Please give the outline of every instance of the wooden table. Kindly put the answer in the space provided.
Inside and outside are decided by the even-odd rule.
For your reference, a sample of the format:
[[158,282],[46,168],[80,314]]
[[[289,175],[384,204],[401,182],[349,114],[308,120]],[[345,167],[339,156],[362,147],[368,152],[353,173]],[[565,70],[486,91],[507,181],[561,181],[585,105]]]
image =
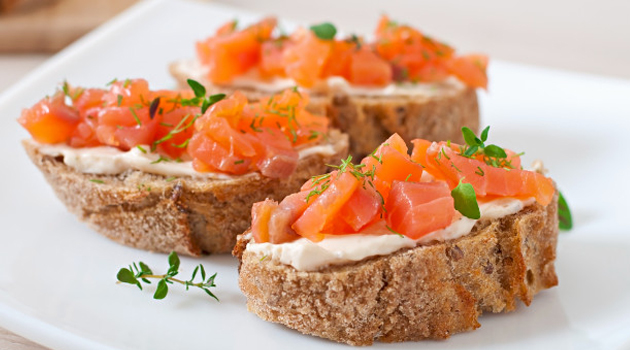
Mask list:
[[[414,2],[414,8],[406,11],[409,2],[390,0],[388,12],[392,16],[409,22],[420,23],[425,30],[449,41],[464,51],[476,50],[489,53],[491,57],[532,64],[626,78],[630,78],[630,46],[629,42],[630,24],[625,18],[630,11],[630,2],[623,0],[609,0],[598,2],[560,0],[552,2],[537,0],[516,3],[499,0],[488,0],[481,2],[468,2],[449,0],[439,2],[423,0]],[[310,22],[328,20],[339,23],[344,27],[369,32],[382,10],[365,8],[379,6],[356,0],[347,0],[342,3],[337,0],[323,0],[290,6],[280,0],[267,0],[263,3],[252,0],[227,0],[223,2],[246,7],[262,13],[276,13],[281,16]],[[47,59],[50,54],[0,54],[0,93]],[[0,328],[0,349],[15,350],[41,350],[45,348]],[[361,4],[363,13],[373,13],[369,18],[345,15]],[[500,34],[491,28],[502,27]],[[326,11],[329,8],[339,8],[334,12]],[[4,116],[11,119],[18,116]]]

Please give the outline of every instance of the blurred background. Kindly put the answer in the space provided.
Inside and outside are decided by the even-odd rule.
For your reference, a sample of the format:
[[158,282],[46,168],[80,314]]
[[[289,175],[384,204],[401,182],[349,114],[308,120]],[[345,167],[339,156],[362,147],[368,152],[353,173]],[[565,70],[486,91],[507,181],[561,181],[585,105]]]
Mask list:
[[[294,0],[213,0],[265,14],[276,14],[280,17],[307,23],[330,21],[346,32],[371,33],[381,13],[387,12],[394,19],[414,25],[425,32],[453,45],[461,52],[481,52],[489,54],[491,58],[568,70],[630,79],[630,22],[626,19],[630,10],[630,1],[624,0],[553,0],[506,1],[498,0],[464,1],[456,0],[431,1],[427,0],[324,0],[312,1]],[[51,55],[139,0],[0,0],[0,93]]]
[[[371,34],[380,15],[385,12],[397,21],[411,24],[423,31],[454,46],[460,52],[482,52],[495,59],[616,78],[630,79],[630,0],[604,0],[598,1],[576,0],[540,0],[518,1],[492,0],[469,1],[447,0],[436,1],[422,0],[322,0],[313,1],[293,0],[204,0],[235,6],[263,14],[275,14],[279,17],[305,23],[328,21],[335,23],[339,29],[346,33]],[[0,93],[56,53],[86,33],[137,2],[139,0],[0,0]],[[44,349],[29,341],[0,328],[0,349],[19,350]]]

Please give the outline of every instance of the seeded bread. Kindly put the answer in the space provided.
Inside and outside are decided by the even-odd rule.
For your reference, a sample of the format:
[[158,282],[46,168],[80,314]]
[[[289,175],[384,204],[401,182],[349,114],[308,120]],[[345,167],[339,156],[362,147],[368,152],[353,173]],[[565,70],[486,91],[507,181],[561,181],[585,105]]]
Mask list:
[[246,297],[248,309],[265,320],[281,324],[301,332],[353,345],[371,345],[373,341],[394,342],[427,339],[444,339],[455,333],[473,330],[479,327],[478,317],[485,311],[498,312],[515,310],[518,299],[529,306],[535,293],[558,284],[554,266],[558,230],[557,197],[546,207],[536,204],[527,207],[515,214],[493,221],[479,222],[469,235],[451,241],[401,250],[389,255],[374,257],[355,263],[329,267],[313,272],[298,271],[292,267],[275,262],[271,257],[263,259],[247,249],[247,239],[241,234],[233,252],[240,260],[239,285]]
[[[331,119],[333,127],[337,128],[350,135],[350,153],[358,160],[370,153],[391,135],[397,132],[405,141],[419,138],[433,141],[448,140],[463,144],[464,142],[461,132],[461,127],[466,126],[476,131],[479,126],[479,109],[476,90],[452,79],[444,83],[435,84],[429,89],[425,89],[413,95],[380,95],[376,96],[356,94],[350,95],[341,91],[325,91],[311,92],[311,101],[308,108],[311,112],[327,115]],[[211,93],[228,93],[237,89],[233,86],[215,86],[203,78],[203,74],[192,74],[186,60],[170,64],[170,72],[181,88],[187,88],[187,79],[192,78],[204,84]],[[238,87],[252,101],[270,93],[248,88]]]
[[326,164],[335,164],[347,154],[348,143],[347,136],[336,131],[331,131],[328,141],[334,146],[335,154],[325,154],[315,153],[300,159],[296,170],[292,176],[286,179],[271,179],[255,173],[224,180],[187,177],[170,178],[131,169],[119,175],[98,175],[81,173],[64,164],[63,156],[55,157],[41,153],[38,144],[31,142],[22,142],[34,164],[40,169],[58,197],[68,209],[96,231],[121,244],[157,252],[175,251],[182,254],[197,256],[206,253],[226,253],[232,251],[237,235],[247,229],[251,222],[251,205],[268,197],[280,200],[299,189],[304,182],[312,176],[326,172]]

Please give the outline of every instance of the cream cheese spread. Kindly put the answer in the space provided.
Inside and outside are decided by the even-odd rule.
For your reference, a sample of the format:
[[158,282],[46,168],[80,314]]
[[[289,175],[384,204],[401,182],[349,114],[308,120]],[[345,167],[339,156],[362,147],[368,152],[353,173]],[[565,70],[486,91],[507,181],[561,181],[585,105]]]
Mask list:
[[[382,234],[327,235],[321,242],[313,242],[305,238],[301,238],[295,241],[281,244],[248,242],[247,250],[276,262],[291,266],[300,271],[314,271],[326,266],[359,261],[369,257],[389,254],[401,249],[425,245],[432,242],[439,242],[458,238],[470,233],[477,221],[462,216],[458,215],[448,227],[430,233],[416,240],[393,234],[383,227],[379,230]],[[501,198],[480,204],[481,220],[488,220],[495,219],[516,213],[529,205],[534,203],[534,199],[521,200],[512,198]]]
[[[342,77],[335,76],[326,79],[312,88],[302,90],[317,92],[321,91],[342,92],[349,95],[374,96],[416,96],[420,95],[428,97],[444,94],[447,91],[458,91],[466,87],[464,84],[454,77],[450,77],[442,82],[430,83],[392,83],[384,87],[376,87],[354,86]],[[284,78],[262,79],[254,68],[247,73],[233,79],[229,85],[233,88],[238,88],[253,89],[267,93],[273,93],[296,86],[296,82],[292,79]],[[183,60],[175,63],[176,69],[184,75],[198,81],[205,81],[208,73],[208,69],[195,60]]]
[[[187,176],[212,179],[232,179],[238,176],[212,172],[198,172],[194,169],[190,160],[178,162],[174,161],[159,161],[160,157],[158,154],[149,152],[150,146],[141,146],[146,152],[137,147],[135,147],[128,151],[122,151],[114,147],[106,146],[83,148],[74,148],[64,144],[57,144],[51,145],[39,144],[33,140],[27,141],[38,145],[39,151],[43,154],[55,157],[62,156],[64,164],[82,173],[111,175],[120,174],[131,169],[153,174],[168,176]],[[330,156],[336,153],[334,146],[331,143],[304,148],[298,151],[300,159],[315,154]],[[255,176],[256,173],[249,173],[241,176]]]

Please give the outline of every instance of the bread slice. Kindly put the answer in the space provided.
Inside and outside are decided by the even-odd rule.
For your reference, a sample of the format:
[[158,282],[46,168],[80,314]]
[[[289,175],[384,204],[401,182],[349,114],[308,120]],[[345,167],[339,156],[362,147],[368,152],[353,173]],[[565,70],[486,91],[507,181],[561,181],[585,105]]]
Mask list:
[[312,153],[300,159],[296,170],[291,177],[284,179],[271,179],[256,173],[225,179],[211,179],[182,176],[175,178],[132,170],[116,175],[99,175],[82,173],[64,164],[63,156],[52,157],[41,152],[41,146],[31,141],[22,142],[29,156],[44,175],[58,197],[68,209],[96,231],[113,240],[122,244],[142,249],[159,252],[175,251],[182,254],[198,256],[204,253],[226,253],[231,251],[236,241],[236,236],[248,228],[251,221],[251,205],[268,197],[280,200],[287,195],[298,190],[304,182],[312,176],[326,171],[326,164],[335,164],[347,154],[348,145],[347,136],[335,130],[330,132],[328,142],[333,146],[334,154]]
[[[476,91],[453,78],[442,83],[428,84],[413,94],[383,94],[379,95],[360,93],[350,95],[342,90],[310,91],[311,101],[307,109],[314,113],[327,115],[332,120],[332,126],[350,135],[350,153],[357,160],[370,153],[392,134],[397,133],[406,141],[418,138],[434,141],[443,140],[450,140],[457,143],[464,143],[461,129],[464,125],[476,131],[479,126],[479,109]],[[214,86],[204,76],[202,68],[193,61],[183,60],[170,64],[169,69],[171,74],[177,81],[181,88],[188,88],[187,79],[194,79],[205,85],[211,93],[241,91],[251,100],[256,100],[261,97],[277,91],[262,91],[246,86]]]
[[495,220],[478,222],[470,234],[455,240],[407,249],[403,249],[389,255],[373,257],[356,263],[327,267],[318,271],[304,272],[256,255],[247,249],[248,239],[241,235],[233,253],[240,261],[239,285],[247,299],[248,309],[265,320],[281,324],[305,333],[353,345],[371,345],[373,341],[392,342],[427,339],[444,339],[455,333],[473,330],[479,327],[478,317],[485,311],[497,312],[514,310],[519,299],[529,306],[535,293],[558,284],[554,268],[558,227],[556,195],[552,203],[545,207],[535,203],[514,214]]

